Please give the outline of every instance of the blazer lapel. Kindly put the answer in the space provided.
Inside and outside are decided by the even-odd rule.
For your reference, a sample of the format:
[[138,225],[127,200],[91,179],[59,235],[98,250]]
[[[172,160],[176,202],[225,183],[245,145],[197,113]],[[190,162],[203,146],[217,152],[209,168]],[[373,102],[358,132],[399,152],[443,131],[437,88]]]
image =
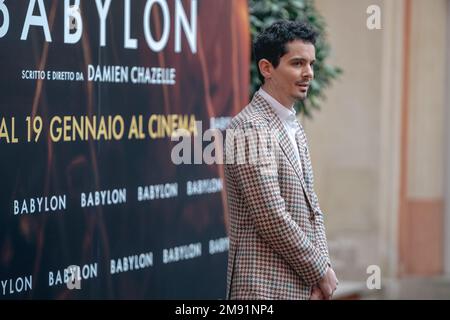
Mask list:
[[297,145],[299,150],[300,157],[302,170],[303,172],[304,181],[308,195],[312,198],[312,183],[310,175],[310,169],[306,163],[307,159],[306,143],[303,140],[300,131],[303,129],[299,129],[295,136]]
[[[260,109],[261,113],[265,116],[266,119],[270,121],[271,129],[275,129],[276,137],[278,142],[280,146],[297,175],[300,181],[308,202],[313,209],[312,202],[305,182],[302,169],[295,155],[292,144],[287,134],[286,130],[284,126],[279,118],[272,109],[267,101],[265,100],[256,92],[251,103]],[[299,149],[300,157],[304,155]]]

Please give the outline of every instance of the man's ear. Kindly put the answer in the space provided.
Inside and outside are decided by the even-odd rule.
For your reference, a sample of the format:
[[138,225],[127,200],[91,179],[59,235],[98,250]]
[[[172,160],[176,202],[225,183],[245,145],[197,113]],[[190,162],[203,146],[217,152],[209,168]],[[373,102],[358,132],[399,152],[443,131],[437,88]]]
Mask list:
[[266,59],[261,59],[260,61],[259,59],[258,65],[260,72],[265,79],[270,79],[272,75],[273,66],[272,66],[271,62]]

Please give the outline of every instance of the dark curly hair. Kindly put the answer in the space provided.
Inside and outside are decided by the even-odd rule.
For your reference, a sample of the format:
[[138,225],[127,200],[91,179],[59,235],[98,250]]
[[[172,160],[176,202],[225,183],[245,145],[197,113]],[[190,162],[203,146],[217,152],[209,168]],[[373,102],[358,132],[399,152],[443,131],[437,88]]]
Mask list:
[[[257,36],[253,44],[253,53],[257,64],[262,59],[267,59],[275,68],[279,65],[280,59],[283,55],[287,53],[286,44],[295,40],[300,40],[315,45],[318,33],[309,23],[302,21],[303,22],[295,21],[277,21],[267,28]],[[259,77],[262,83],[264,83],[264,78],[260,72],[258,66],[257,67]]]

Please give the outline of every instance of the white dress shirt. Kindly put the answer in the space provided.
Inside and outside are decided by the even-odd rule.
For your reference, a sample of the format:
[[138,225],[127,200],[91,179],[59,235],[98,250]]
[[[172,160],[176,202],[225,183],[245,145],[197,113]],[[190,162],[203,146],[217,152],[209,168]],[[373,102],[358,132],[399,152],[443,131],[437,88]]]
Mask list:
[[273,110],[280,119],[287,132],[289,138],[293,147],[294,152],[301,169],[301,164],[299,150],[295,138],[296,132],[299,128],[296,118],[296,112],[292,105],[291,109],[284,106],[269,94],[261,88],[260,88],[258,92],[269,104]]

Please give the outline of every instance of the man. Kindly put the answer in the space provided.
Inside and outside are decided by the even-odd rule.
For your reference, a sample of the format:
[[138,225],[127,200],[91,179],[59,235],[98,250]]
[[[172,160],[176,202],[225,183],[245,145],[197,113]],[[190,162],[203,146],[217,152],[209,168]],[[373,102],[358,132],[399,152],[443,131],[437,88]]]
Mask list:
[[313,177],[306,137],[301,125],[297,122],[293,106],[296,101],[305,99],[313,77],[313,65],[315,61],[315,48],[316,32],[306,23],[282,21],[275,23],[259,35],[254,43],[254,50],[262,86],[255,94],[250,104],[233,119],[226,133],[226,162],[225,167],[226,187],[230,218],[229,232],[230,244],[227,278],[227,299],[330,299],[338,283],[330,261],[325,233],[323,215],[313,188]]

